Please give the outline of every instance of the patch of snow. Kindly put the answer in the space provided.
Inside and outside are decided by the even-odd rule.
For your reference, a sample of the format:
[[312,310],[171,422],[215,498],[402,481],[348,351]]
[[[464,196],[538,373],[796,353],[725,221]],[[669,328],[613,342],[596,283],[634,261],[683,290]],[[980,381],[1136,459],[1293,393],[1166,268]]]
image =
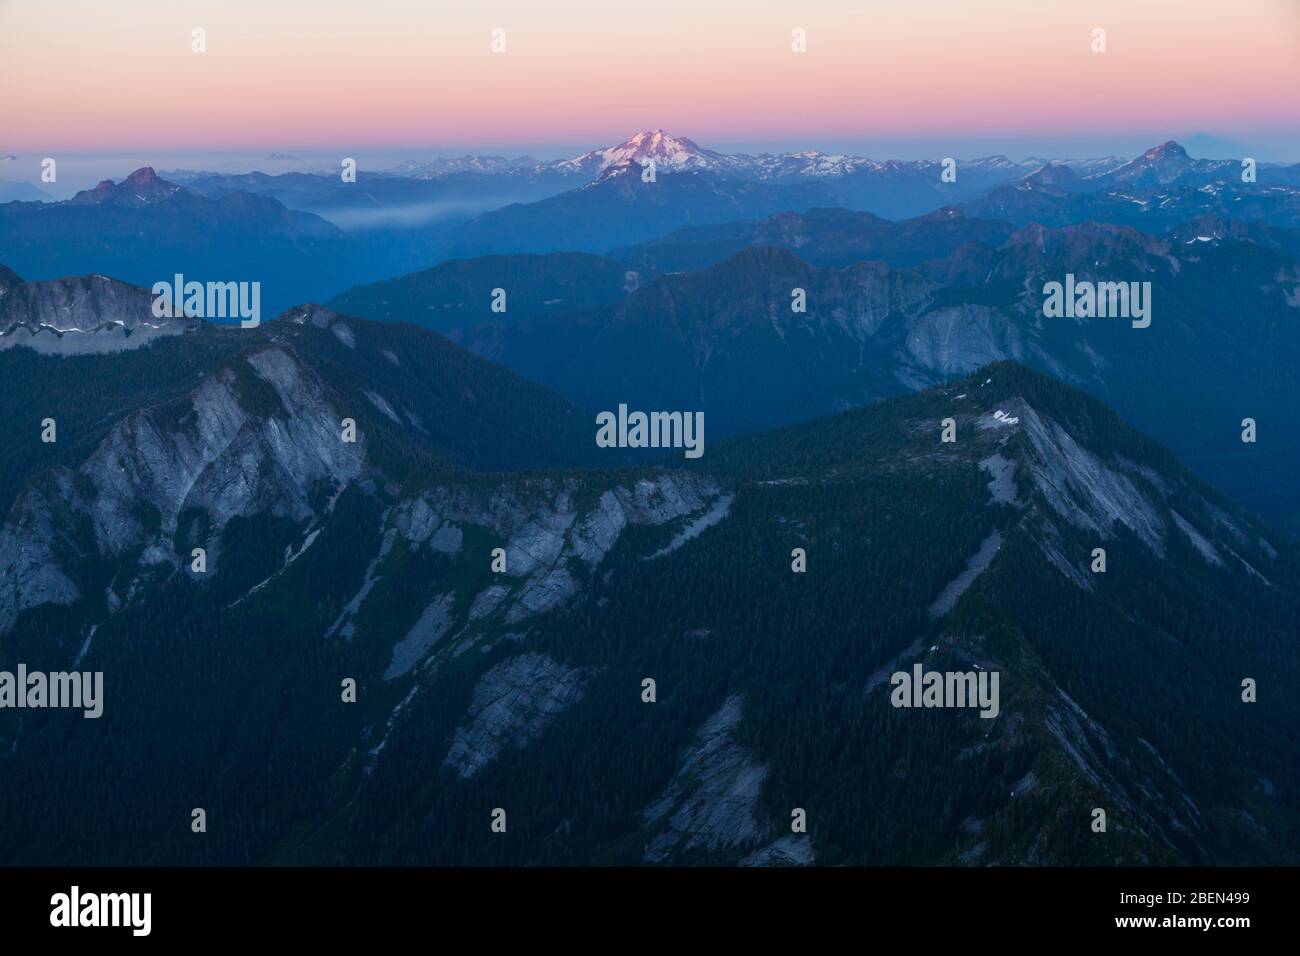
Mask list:
[[997,453],[979,462],[979,467],[991,476],[988,486],[992,502],[997,503],[1018,504],[1014,476],[1016,463]]

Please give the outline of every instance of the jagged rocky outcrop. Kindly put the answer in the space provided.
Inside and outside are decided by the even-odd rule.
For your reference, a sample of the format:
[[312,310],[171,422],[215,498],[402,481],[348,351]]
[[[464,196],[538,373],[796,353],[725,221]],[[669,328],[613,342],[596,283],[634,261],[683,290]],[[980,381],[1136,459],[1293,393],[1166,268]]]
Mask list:
[[[957,403],[959,427],[973,426],[980,447],[996,449],[978,462],[989,477],[990,503],[1012,505],[1019,508],[1045,558],[1080,589],[1093,590],[1086,562],[1078,556],[1066,557],[1060,544],[1064,527],[1086,533],[1100,546],[1120,534],[1131,535],[1160,559],[1166,555],[1170,534],[1179,534],[1209,566],[1226,571],[1225,555],[1231,555],[1237,566],[1267,583],[1267,575],[1258,569],[1270,560],[1268,542],[1251,538],[1241,522],[1207,499],[1202,491],[1184,478],[1173,479],[1118,455],[1104,455],[1085,446],[1061,422],[1042,414],[1021,396],[1006,397],[991,413],[984,409],[966,419],[961,414],[962,394]],[[945,614],[978,573],[987,567],[998,547],[988,540],[967,569],[974,573],[952,582],[958,593],[941,595],[932,610]],[[1036,508],[1022,498],[1018,481],[1035,496]]]
[[68,603],[79,595],[69,567],[82,557],[117,559],[139,549],[141,565],[180,564],[171,543],[181,512],[195,508],[205,513],[215,538],[233,517],[269,513],[305,523],[316,515],[309,499],[313,484],[324,479],[341,486],[361,475],[364,458],[364,437],[353,444],[341,440],[341,413],[333,406],[323,383],[287,348],[274,344],[249,353],[205,378],[189,396],[174,404],[142,410],[121,421],[77,470],[55,469],[20,495],[0,531],[0,568],[13,575],[12,586],[0,589],[0,633],[10,628],[19,610],[45,603]]
[[439,487],[400,502],[391,522],[409,543],[439,548],[458,547],[461,524],[478,525],[504,541],[505,563],[502,584],[486,590],[477,597],[470,618],[483,617],[505,603],[505,622],[512,625],[562,605],[580,591],[579,568],[594,569],[613,547],[628,525],[664,525],[706,511],[723,496],[715,479],[691,473],[664,472],[607,488],[585,509],[578,506],[579,483],[574,479],[511,480],[485,492],[459,487]]
[[[289,336],[273,335],[211,372],[181,400],[137,411],[116,424],[82,464],[41,474],[20,496],[0,530],[0,566],[7,580],[0,590],[0,632],[10,629],[20,611],[50,603],[66,604],[85,596],[74,567],[83,559],[125,562],[137,567],[179,568],[190,556],[176,554],[174,542],[183,515],[203,514],[210,569],[220,571],[221,531],[232,518],[265,514],[286,518],[304,528],[318,522],[322,481],[336,492],[371,471],[364,429],[354,444],[341,440],[341,422],[355,412],[356,392],[347,401],[300,358]],[[498,483],[450,484],[412,493],[390,485],[397,500],[387,512],[381,548],[356,595],[348,602],[326,636],[353,637],[355,621],[397,536],[409,546],[455,557],[461,551],[464,530],[475,525],[505,544],[506,568],[499,582],[474,595],[467,614],[433,593],[422,597],[431,609],[397,642],[386,678],[404,677],[439,640],[495,616],[511,626],[571,601],[629,524],[664,525],[708,512],[722,494],[716,482],[703,476],[664,473],[593,488],[574,479],[505,479]],[[323,329],[350,351],[357,347],[349,324],[330,310],[309,304],[284,315],[283,323]],[[401,425],[378,393],[357,390],[385,419]],[[5,289],[20,288],[20,280],[7,274]],[[118,594],[108,593],[110,608],[120,603]]]

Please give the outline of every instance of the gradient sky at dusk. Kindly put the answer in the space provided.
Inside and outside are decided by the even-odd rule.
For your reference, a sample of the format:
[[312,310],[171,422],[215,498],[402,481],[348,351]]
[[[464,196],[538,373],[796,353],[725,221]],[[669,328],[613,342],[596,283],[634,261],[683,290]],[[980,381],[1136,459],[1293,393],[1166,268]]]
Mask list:
[[[1232,153],[1239,144],[1263,159],[1300,160],[1300,3],[1295,0],[828,0],[586,0],[446,2],[432,0],[0,0],[0,153],[300,149],[409,147],[427,154],[486,150],[552,155],[618,141],[636,129],[661,127],[718,149],[952,143],[1022,155],[1055,144],[1092,144],[1087,153],[1132,152],[1134,146],[1198,133]],[[808,53],[792,54],[789,35],[795,26],[807,30]],[[1089,48],[1092,28],[1106,28],[1108,52],[1094,55]],[[208,53],[190,52],[192,28],[207,29]],[[492,28],[507,30],[507,53],[489,52]]]

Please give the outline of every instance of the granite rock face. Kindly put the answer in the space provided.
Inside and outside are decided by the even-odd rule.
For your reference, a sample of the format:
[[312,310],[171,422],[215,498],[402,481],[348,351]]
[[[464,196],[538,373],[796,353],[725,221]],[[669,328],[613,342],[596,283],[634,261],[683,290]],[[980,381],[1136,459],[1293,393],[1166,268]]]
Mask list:
[[577,481],[553,479],[508,481],[488,491],[472,491],[464,487],[439,487],[404,500],[396,508],[391,523],[410,545],[458,552],[463,534],[462,525],[477,525],[504,542],[506,561],[501,583],[478,594],[470,618],[482,618],[504,604],[509,625],[563,606],[582,590],[578,568],[594,569],[612,549],[626,528],[636,525],[661,525],[712,514],[711,525],[726,515],[716,508],[726,497],[715,480],[698,474],[666,472],[617,484],[601,492],[591,505],[579,506]]
[[[180,514],[191,507],[206,512],[214,537],[233,518],[269,513],[305,523],[316,517],[309,500],[313,484],[325,479],[340,487],[362,474],[364,442],[344,443],[340,435],[341,413],[333,407],[320,380],[287,348],[270,345],[210,374],[178,407],[144,409],[120,421],[76,472],[59,468],[37,480],[18,498],[0,530],[0,569],[15,568],[14,585],[0,592],[0,633],[10,628],[19,610],[45,603],[67,603],[78,596],[65,562],[75,563],[76,555],[117,558],[141,548],[145,563],[179,565],[170,543]],[[257,388],[268,407],[249,410],[248,388]],[[90,549],[83,529],[89,529]]]
[[742,717],[742,697],[733,694],[701,727],[696,742],[683,756],[680,768],[661,796],[643,811],[643,818],[661,828],[645,849],[644,862],[659,863],[685,851],[741,850],[768,839],[772,827],[758,815],[758,798],[767,770],[750,750],[735,740],[735,731]]
[[939,378],[968,373],[988,363],[1009,358],[1022,359],[1026,351],[1017,325],[1000,313],[985,306],[967,304],[937,309],[922,314],[910,321],[905,346],[907,357]]
[[579,700],[589,677],[589,671],[567,667],[541,653],[527,653],[509,659],[488,670],[476,684],[467,714],[455,733],[443,766],[454,771],[462,778],[469,778],[510,747],[522,748],[538,736],[563,712]]

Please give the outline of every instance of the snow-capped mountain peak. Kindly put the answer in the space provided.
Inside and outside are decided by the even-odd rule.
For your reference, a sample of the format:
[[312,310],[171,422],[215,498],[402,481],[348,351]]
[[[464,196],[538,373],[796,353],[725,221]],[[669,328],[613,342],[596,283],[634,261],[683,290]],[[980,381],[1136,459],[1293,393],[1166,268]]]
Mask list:
[[673,136],[660,129],[637,132],[620,144],[595,150],[566,161],[562,164],[598,175],[609,168],[631,162],[642,165],[651,160],[658,169],[676,170],[697,169],[722,169],[732,165],[731,158],[703,148],[687,138]]

